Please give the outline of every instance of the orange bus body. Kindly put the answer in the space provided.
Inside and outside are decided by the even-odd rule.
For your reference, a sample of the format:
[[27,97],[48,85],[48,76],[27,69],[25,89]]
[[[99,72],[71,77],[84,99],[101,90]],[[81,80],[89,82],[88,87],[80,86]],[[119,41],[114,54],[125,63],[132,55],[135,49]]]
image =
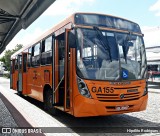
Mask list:
[[[147,106],[148,95],[147,90],[147,85],[145,76],[141,78],[138,78],[133,80],[129,80],[130,71],[125,69],[125,70],[121,67],[119,71],[125,74],[126,71],[127,77],[125,77],[117,72],[120,79],[108,80],[104,80],[100,77],[94,80],[78,75],[77,69],[78,61],[78,53],[84,51],[85,49],[78,49],[78,47],[70,47],[70,34],[75,28],[77,33],[80,35],[83,35],[77,31],[85,32],[90,31],[92,32],[93,26],[88,24],[75,24],[75,17],[80,17],[79,14],[95,15],[100,16],[104,16],[121,19],[127,21],[128,20],[112,16],[99,14],[87,13],[75,13],[64,21],[48,31],[43,35],[39,38],[30,44],[24,47],[20,50],[11,56],[12,65],[11,72],[11,88],[21,94],[29,96],[44,103],[46,110],[51,111],[55,111],[55,109],[58,109],[68,113],[76,117],[98,116],[102,116],[132,112],[135,112],[145,110]],[[96,26],[98,27],[97,34],[99,30],[106,32],[112,39],[114,33],[111,32],[116,32],[118,36],[121,36],[121,33],[127,34],[128,33],[135,35],[138,37],[140,37],[144,35],[136,31],[131,33],[127,30],[124,30],[115,28],[100,26]],[[111,60],[110,63],[118,62],[121,65],[125,65],[120,59],[117,61]],[[90,63],[90,56],[89,56],[85,62]],[[80,44],[84,44],[85,40],[81,37],[80,41],[84,41]],[[96,70],[99,68],[91,68],[89,70]],[[141,66],[140,72],[145,71]],[[94,46],[95,53],[98,47]],[[93,57],[94,61],[94,65],[96,63],[95,58],[97,57]],[[81,68],[80,64],[79,66],[83,73],[84,72]],[[81,54],[80,57],[81,57],[85,54]],[[88,50],[91,48],[87,46]],[[88,94],[86,96],[86,89]],[[116,67],[114,65],[113,69]],[[118,43],[118,40],[115,41]],[[143,63],[143,60],[140,62]]]

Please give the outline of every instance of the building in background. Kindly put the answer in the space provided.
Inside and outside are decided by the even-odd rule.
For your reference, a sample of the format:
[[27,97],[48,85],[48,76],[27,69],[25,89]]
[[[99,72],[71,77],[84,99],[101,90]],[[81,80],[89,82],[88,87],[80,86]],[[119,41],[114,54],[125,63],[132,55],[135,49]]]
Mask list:
[[149,74],[151,70],[154,77],[159,77],[160,79],[160,46],[156,46],[154,47],[148,47],[146,48],[147,62],[148,68]]

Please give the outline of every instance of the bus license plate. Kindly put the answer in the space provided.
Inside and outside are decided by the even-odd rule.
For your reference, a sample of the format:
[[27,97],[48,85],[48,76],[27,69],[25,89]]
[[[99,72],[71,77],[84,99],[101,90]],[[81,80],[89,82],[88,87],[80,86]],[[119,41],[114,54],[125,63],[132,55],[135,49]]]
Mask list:
[[124,110],[128,110],[129,106],[127,105],[123,105],[125,106],[117,106],[114,108],[118,111]]

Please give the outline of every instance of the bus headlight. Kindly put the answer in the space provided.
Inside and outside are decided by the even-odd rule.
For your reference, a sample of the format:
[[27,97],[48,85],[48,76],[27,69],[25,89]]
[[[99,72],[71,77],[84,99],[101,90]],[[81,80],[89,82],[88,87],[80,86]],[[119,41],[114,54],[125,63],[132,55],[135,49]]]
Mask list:
[[91,98],[91,96],[87,86],[83,80],[79,78],[78,79],[78,87],[80,94],[88,98]]

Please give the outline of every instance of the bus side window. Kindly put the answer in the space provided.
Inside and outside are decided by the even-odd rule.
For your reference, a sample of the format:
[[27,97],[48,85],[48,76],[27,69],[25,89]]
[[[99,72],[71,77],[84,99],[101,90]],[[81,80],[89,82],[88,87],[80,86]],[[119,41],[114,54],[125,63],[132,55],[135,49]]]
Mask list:
[[19,56],[19,70],[23,69],[22,68],[22,56]]
[[31,58],[32,52],[32,48],[31,46],[28,50],[28,52],[27,63],[28,67],[31,67]]
[[23,72],[27,72],[26,67],[27,61],[26,63],[27,59],[27,54],[24,54],[23,59]]
[[11,65],[10,66],[11,74],[15,73],[14,72],[14,63],[13,65],[14,61],[14,60],[9,61],[12,63],[10,63]]
[[15,71],[15,60],[12,60],[12,73],[16,72]]
[[18,60],[16,55],[15,64],[15,70],[19,69],[18,68]]
[[52,42],[53,44],[52,40],[52,36],[51,36],[46,39],[42,41],[42,46],[41,53],[42,51],[41,60],[41,65],[45,65],[53,63],[52,62]]
[[58,39],[58,50],[59,54],[58,52],[59,56],[59,70],[60,74],[59,72],[60,79],[63,77],[64,73],[64,64],[65,50],[65,45],[64,34],[63,34],[59,36]]
[[35,66],[39,66],[40,64],[40,43],[38,43],[33,47],[32,48],[33,52],[32,50],[33,54],[32,55],[32,60],[31,60],[33,68]]

